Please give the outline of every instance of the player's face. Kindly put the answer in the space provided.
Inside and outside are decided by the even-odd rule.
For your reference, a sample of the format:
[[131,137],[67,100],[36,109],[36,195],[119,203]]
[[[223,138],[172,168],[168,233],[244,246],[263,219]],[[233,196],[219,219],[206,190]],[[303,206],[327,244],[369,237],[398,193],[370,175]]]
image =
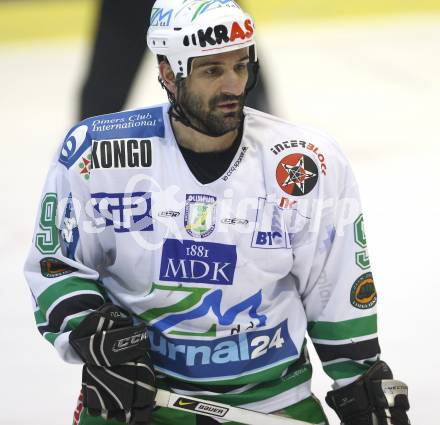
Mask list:
[[249,61],[248,48],[230,52],[193,59],[192,70],[182,86],[179,100],[186,113],[196,126],[213,135],[220,135],[238,128],[242,121],[245,96],[245,89],[248,78],[248,69],[247,65]]

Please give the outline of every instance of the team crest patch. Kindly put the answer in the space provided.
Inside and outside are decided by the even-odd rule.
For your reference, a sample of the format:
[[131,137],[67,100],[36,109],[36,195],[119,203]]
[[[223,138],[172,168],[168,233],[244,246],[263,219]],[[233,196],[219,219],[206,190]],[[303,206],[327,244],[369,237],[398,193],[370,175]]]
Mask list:
[[201,238],[207,237],[214,231],[215,225],[216,197],[208,195],[198,194],[187,194],[186,199],[184,222],[185,228],[188,234],[194,237]]
[[281,189],[287,194],[295,196],[302,196],[307,194],[313,190],[318,180],[318,167],[312,159],[306,155],[295,153],[284,157],[279,163],[276,169],[276,179]]
[[72,267],[67,264],[56,258],[51,257],[47,257],[40,260],[41,275],[47,278],[54,278],[66,275],[78,270],[78,269]]
[[351,289],[350,297],[350,301],[353,306],[360,309],[367,309],[371,308],[376,304],[377,300],[377,296],[371,271],[367,272],[359,277],[354,283]]

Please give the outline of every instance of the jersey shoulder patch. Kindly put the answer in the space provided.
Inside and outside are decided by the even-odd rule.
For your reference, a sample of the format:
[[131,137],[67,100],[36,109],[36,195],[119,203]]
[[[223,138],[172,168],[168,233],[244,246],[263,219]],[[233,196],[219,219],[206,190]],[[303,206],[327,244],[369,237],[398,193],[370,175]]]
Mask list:
[[158,137],[162,138],[165,136],[164,113],[164,104],[152,107],[112,113],[88,118],[82,121],[71,129],[68,133],[62,145],[59,157],[59,161],[68,169],[80,159],[87,149],[90,148],[93,140],[105,140],[152,137]]
[[62,164],[68,169],[78,160],[91,145],[91,139],[88,133],[88,126],[83,123],[79,123],[79,124],[71,129],[68,133],[61,147],[58,160]]
[[83,121],[88,127],[91,136],[93,140],[99,140],[129,138],[158,137],[164,137],[165,132],[164,117],[163,119],[164,109],[163,105],[152,107],[119,112],[93,117]]

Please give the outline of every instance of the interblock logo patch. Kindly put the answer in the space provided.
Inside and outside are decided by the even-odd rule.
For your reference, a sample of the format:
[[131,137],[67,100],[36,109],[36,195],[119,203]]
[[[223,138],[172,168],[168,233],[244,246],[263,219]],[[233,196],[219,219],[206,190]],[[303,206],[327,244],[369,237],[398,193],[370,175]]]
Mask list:
[[151,214],[151,193],[147,192],[135,192],[130,194],[120,193],[96,193],[91,195],[91,200],[95,215],[95,224],[98,227],[106,227],[113,226],[115,232],[119,233],[137,231],[153,231],[153,222]]
[[216,243],[185,240],[181,241],[173,239],[167,239],[163,246],[160,273],[160,278],[162,281],[185,282],[222,285],[232,285],[237,261],[237,257],[236,246]]
[[276,170],[276,179],[281,189],[286,193],[293,196],[302,196],[307,194],[313,190],[318,180],[319,176],[318,168],[314,161],[309,156],[301,154],[295,153],[286,156],[280,160]]

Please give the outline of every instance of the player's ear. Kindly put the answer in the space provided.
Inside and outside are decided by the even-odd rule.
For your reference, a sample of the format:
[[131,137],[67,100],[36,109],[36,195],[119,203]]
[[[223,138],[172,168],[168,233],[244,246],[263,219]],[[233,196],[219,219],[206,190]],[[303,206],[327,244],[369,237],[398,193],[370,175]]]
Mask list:
[[164,60],[159,63],[159,71],[160,77],[163,83],[166,87],[172,94],[176,95],[176,80],[175,75],[168,61]]

